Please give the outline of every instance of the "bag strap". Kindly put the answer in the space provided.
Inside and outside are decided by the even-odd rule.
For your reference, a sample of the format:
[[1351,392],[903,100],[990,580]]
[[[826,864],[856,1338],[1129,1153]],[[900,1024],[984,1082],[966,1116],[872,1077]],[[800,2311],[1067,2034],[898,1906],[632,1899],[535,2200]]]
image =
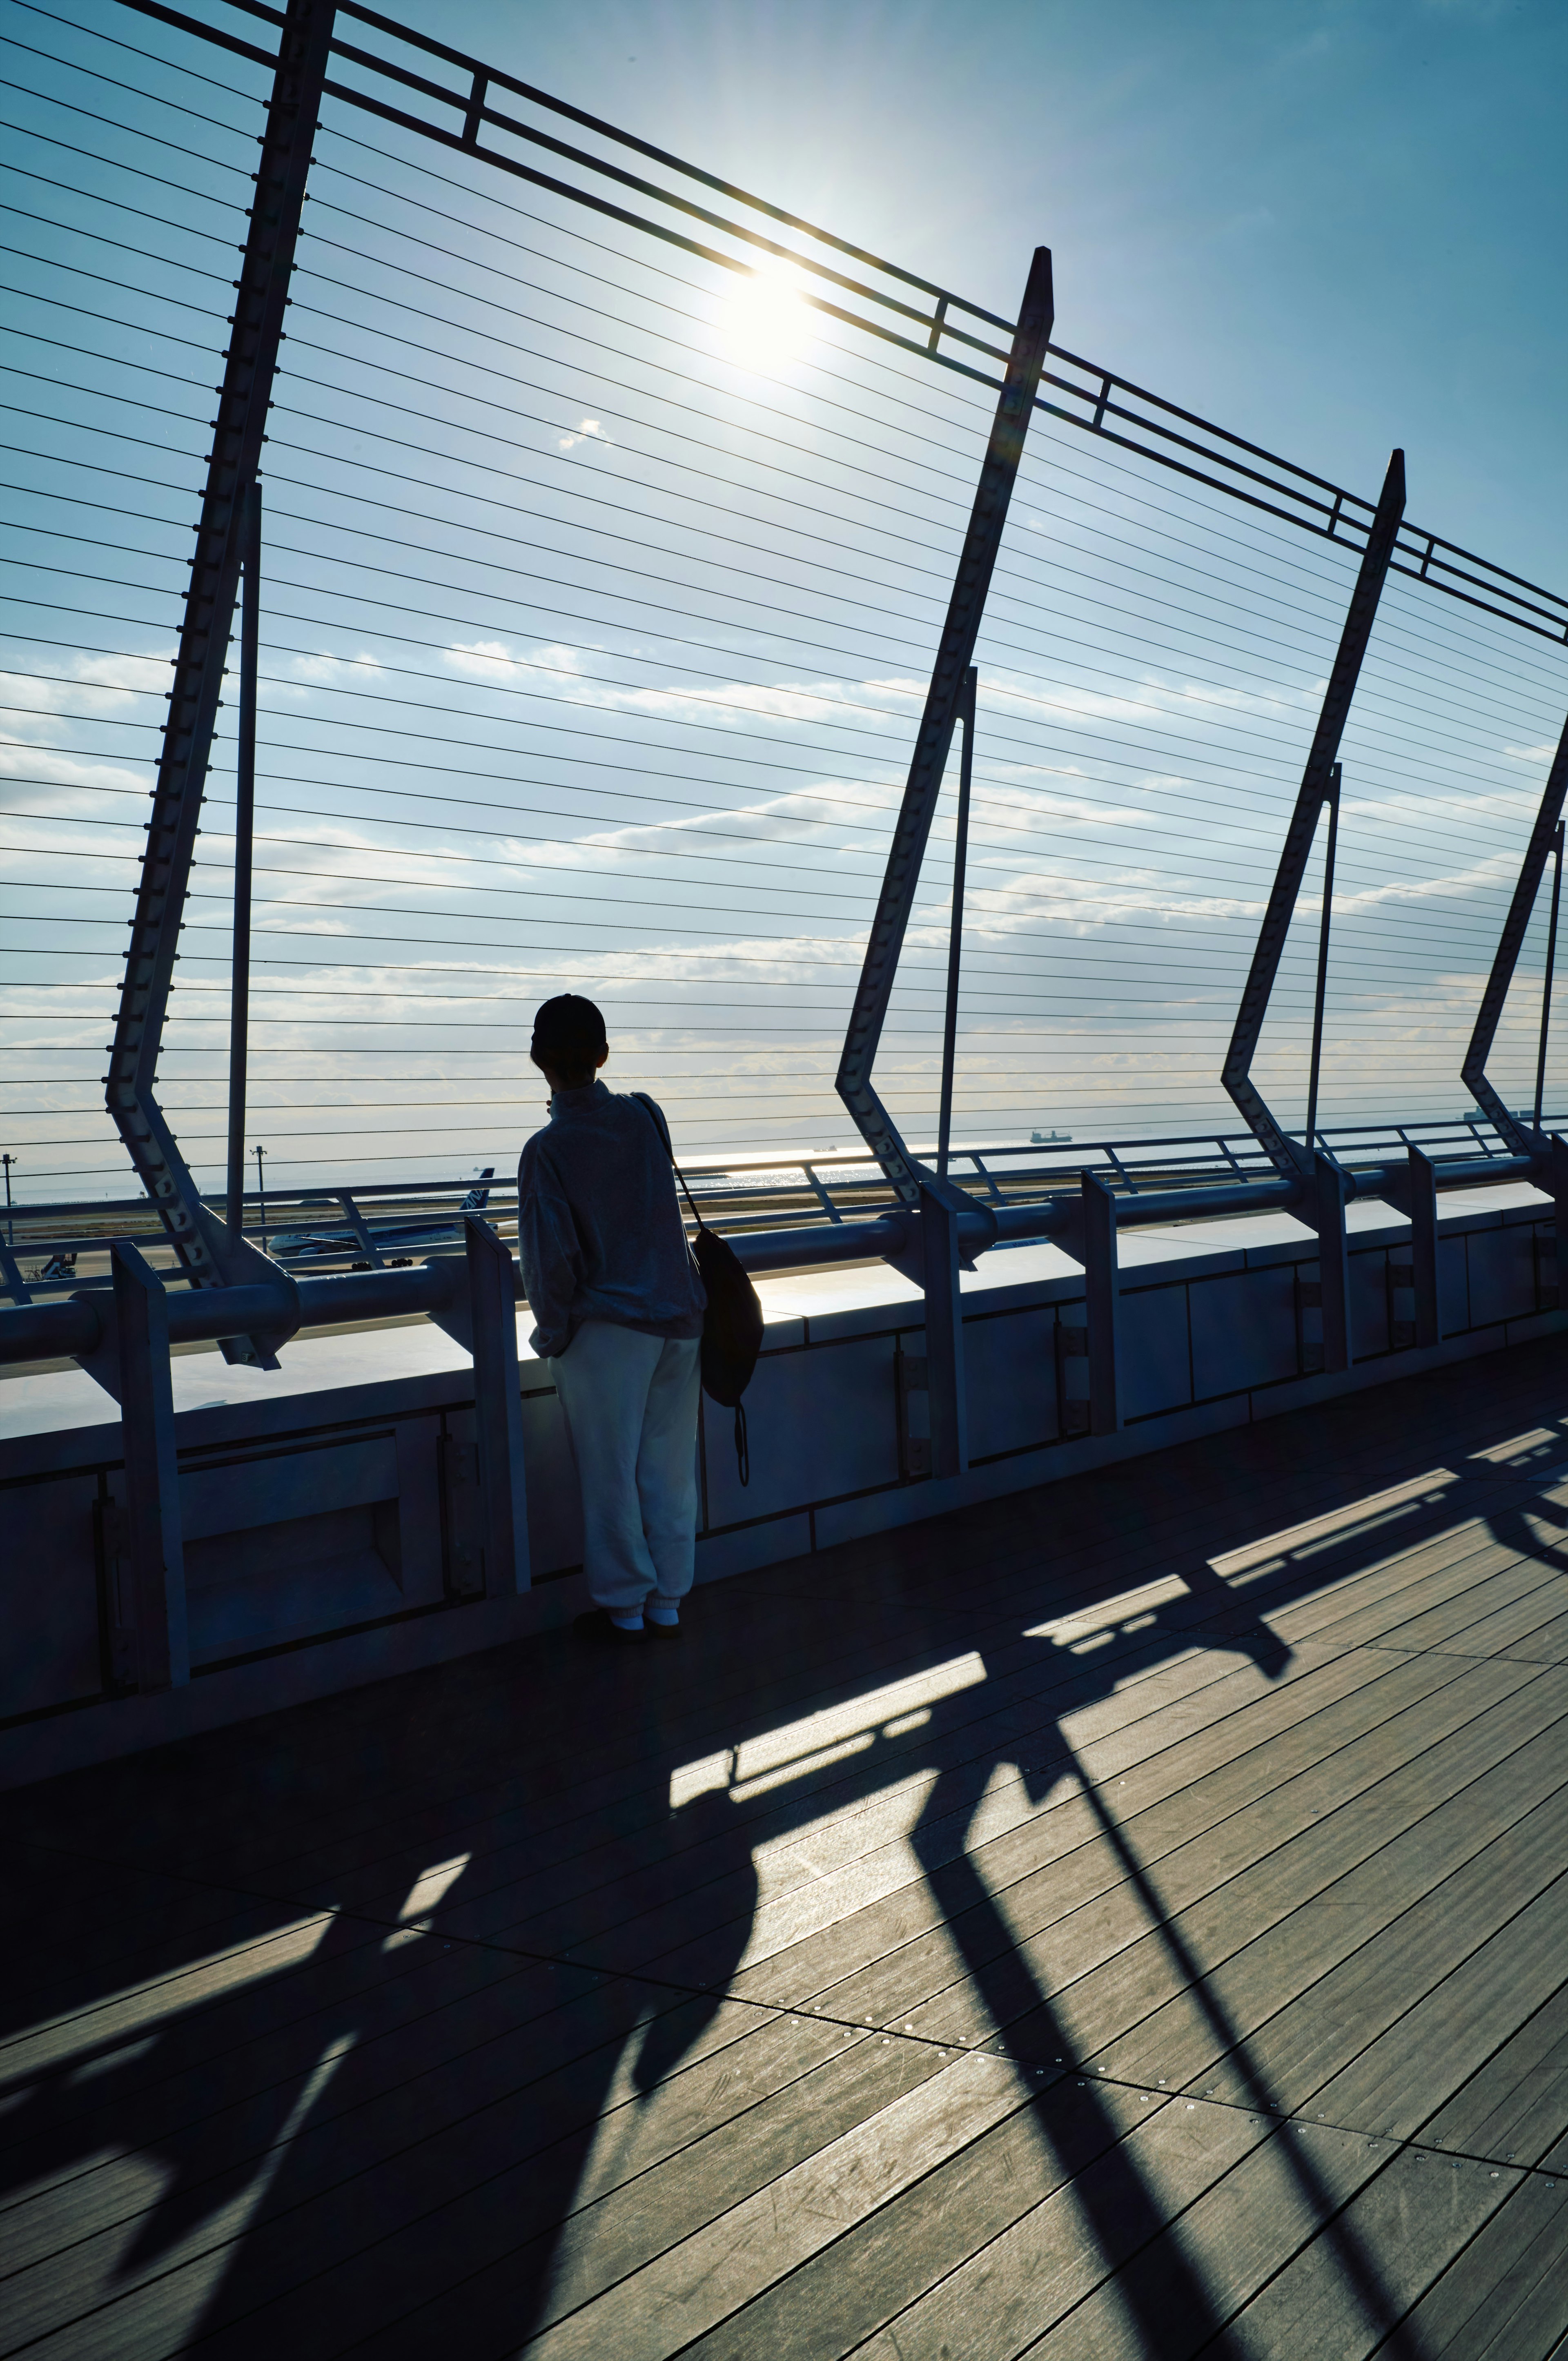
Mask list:
[[647,1094],[637,1092],[629,1093],[647,1113],[659,1136],[675,1178],[685,1196],[699,1232],[707,1231],[707,1227],[683,1173],[674,1159],[670,1137],[661,1111]]

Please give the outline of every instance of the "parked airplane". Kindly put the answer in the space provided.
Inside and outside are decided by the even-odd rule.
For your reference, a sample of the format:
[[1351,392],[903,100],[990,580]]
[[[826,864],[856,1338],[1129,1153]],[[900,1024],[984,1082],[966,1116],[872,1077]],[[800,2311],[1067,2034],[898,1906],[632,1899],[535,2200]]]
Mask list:
[[[378,1256],[390,1259],[408,1247],[433,1242],[459,1228],[463,1213],[485,1211],[495,1167],[484,1168],[458,1208],[445,1215],[378,1224],[360,1216],[362,1228]],[[349,1228],[332,1233],[293,1232],[272,1234],[269,1240],[269,1251],[286,1260],[321,1256],[343,1256],[361,1242]]]

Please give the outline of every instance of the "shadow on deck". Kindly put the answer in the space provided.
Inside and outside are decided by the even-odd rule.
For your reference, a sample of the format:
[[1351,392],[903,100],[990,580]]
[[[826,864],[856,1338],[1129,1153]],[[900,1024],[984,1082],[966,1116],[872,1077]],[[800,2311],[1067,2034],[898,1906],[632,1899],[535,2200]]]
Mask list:
[[601,1661],[552,1634],[5,1797],[8,1946],[0,2072],[0,2351],[48,2355],[424,2355],[917,2356],[1460,2354],[1544,2361],[1568,2329],[1568,1991],[1562,1809],[1568,1755],[1568,1386],[1550,1342],[713,1587],[696,1595],[681,1642]]

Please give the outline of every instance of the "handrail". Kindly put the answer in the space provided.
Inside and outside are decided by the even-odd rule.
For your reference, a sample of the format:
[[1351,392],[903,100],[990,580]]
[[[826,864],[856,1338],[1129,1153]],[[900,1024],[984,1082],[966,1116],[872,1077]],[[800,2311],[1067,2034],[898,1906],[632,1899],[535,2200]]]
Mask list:
[[[448,1254],[406,1268],[298,1278],[300,1331],[448,1311],[464,1286],[462,1261]],[[913,1250],[921,1217],[914,1209],[890,1208],[865,1217],[737,1236],[733,1248],[744,1267],[756,1276],[906,1256]],[[0,1364],[89,1356],[104,1346],[112,1317],[113,1293],[106,1289],[77,1293],[66,1301],[0,1309]],[[1305,1183],[1274,1178],[1118,1196],[1115,1218],[1122,1228],[1289,1210],[1305,1200]],[[269,1324],[287,1309],[279,1291],[261,1286],[169,1291],[168,1320],[170,1343],[211,1341]],[[981,1207],[956,1215],[960,1244],[976,1252],[992,1244],[1063,1238],[1071,1253],[1079,1217],[1076,1195],[1064,1192],[1041,1203]],[[1463,1160],[1442,1170],[1446,1186],[1454,1189],[1541,1178],[1541,1160],[1528,1156],[1491,1156]],[[1405,1179],[1404,1167],[1378,1165],[1344,1172],[1347,1197],[1397,1199]]]

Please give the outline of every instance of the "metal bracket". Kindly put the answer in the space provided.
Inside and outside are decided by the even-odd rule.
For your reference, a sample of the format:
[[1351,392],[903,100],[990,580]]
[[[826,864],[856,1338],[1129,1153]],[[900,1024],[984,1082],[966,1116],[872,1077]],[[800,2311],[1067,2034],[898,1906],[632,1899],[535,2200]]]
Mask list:
[[[1057,1244],[1083,1265],[1085,1279],[1088,1377],[1088,1432],[1099,1435],[1117,1433],[1122,1425],[1118,1370],[1121,1317],[1116,1199],[1113,1192],[1092,1170],[1081,1170],[1080,1199],[1057,1235]],[[1082,1357],[1070,1344],[1063,1344],[1067,1358]]]
[[1348,1194],[1346,1177],[1335,1160],[1322,1150],[1314,1151],[1310,1202],[1311,1222],[1318,1235],[1323,1370],[1335,1373],[1347,1369],[1352,1363],[1350,1297],[1345,1207]]
[[111,1247],[120,1382],[126,1499],[122,1526],[124,1553],[118,1590],[121,1617],[135,1627],[135,1685],[141,1692],[156,1692],[189,1683],[190,1661],[166,1294],[159,1276],[130,1241],[115,1241]]
[[1409,1277],[1408,1282],[1397,1275],[1392,1282],[1397,1291],[1408,1286],[1411,1298],[1409,1337],[1391,1336],[1393,1349],[1436,1345],[1442,1335],[1439,1299],[1436,1172],[1432,1160],[1416,1146],[1407,1144],[1407,1171],[1400,1185],[1387,1187],[1383,1193],[1395,1209],[1406,1214],[1411,1224]]
[[901,1477],[906,1479],[929,1476],[933,1470],[930,1435],[928,1361],[927,1355],[907,1353],[900,1347],[894,1355],[898,1401],[898,1429]]
[[1055,318],[1050,253],[1043,247],[1036,250],[945,620],[837,1075],[839,1094],[901,1202],[914,1208],[932,1177],[909,1153],[871,1079],[963,694]]
[[[106,1083],[106,1105],[183,1268],[197,1286],[268,1283],[287,1292],[291,1283],[280,1267],[219,1222],[203,1204],[155,1095],[157,1067],[236,605],[248,490],[258,472],[334,15],[334,0],[288,0],[259,163],[187,597]],[[225,1358],[276,1367],[276,1348],[293,1330],[288,1326],[262,1336],[223,1340]]]
[[1315,1144],[1299,1145],[1286,1135],[1251,1080],[1251,1070],[1322,808],[1334,791],[1332,776],[1403,514],[1405,491],[1403,453],[1393,452],[1367,540],[1242,999],[1222,1074],[1223,1086],[1278,1171],[1288,1179],[1311,1180]]
[[920,1191],[920,1236],[926,1310],[926,1352],[929,1397],[931,1471],[938,1477],[956,1476],[968,1467],[967,1397],[964,1363],[958,1212],[927,1184]]
[[7,1291],[12,1301],[21,1306],[30,1305],[33,1299],[14,1256],[7,1246],[0,1241],[0,1272],[4,1277]]
[[356,1245],[371,1269],[381,1269],[386,1266],[350,1191],[333,1192]]
[[1526,1126],[1503,1104],[1486,1070],[1560,819],[1568,790],[1568,724],[1566,720],[1549,773],[1460,1076],[1502,1137],[1516,1154],[1545,1155],[1548,1145],[1533,1126]]
[[[531,1587],[519,1367],[516,1342],[516,1306],[521,1295],[517,1267],[506,1244],[482,1216],[464,1215],[466,1290],[457,1290],[430,1318],[473,1356],[483,1596],[489,1598],[513,1596]],[[451,1268],[455,1256],[426,1257],[426,1265]]]
[[517,1271],[510,1252],[491,1225],[471,1213],[464,1218],[473,1340],[485,1594],[488,1598],[514,1596],[531,1587],[519,1367],[516,1339]]

